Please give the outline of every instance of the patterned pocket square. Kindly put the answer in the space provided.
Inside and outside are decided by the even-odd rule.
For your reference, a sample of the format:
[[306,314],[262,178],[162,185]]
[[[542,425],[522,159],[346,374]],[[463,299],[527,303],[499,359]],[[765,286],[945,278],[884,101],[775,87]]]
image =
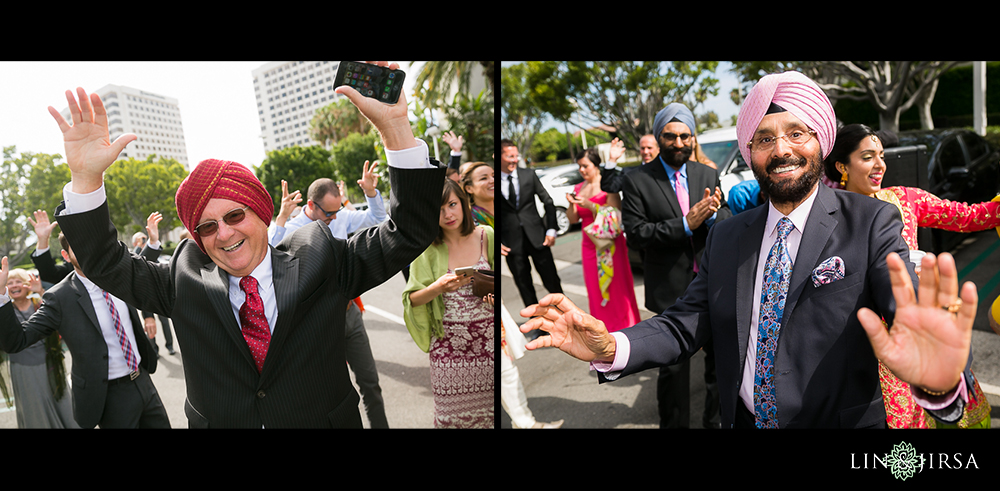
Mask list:
[[812,271],[812,279],[815,287],[819,287],[844,278],[845,266],[843,260],[838,256],[833,256],[824,261],[816,268]]

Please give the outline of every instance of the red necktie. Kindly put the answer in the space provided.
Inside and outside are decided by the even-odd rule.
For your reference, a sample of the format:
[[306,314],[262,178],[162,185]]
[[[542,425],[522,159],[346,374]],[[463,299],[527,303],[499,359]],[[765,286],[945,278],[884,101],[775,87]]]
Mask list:
[[118,313],[108,292],[102,291],[104,298],[108,304],[110,313],[113,321],[115,330],[127,364],[130,370],[134,373],[138,368],[138,362],[129,340],[124,330]]
[[258,291],[257,281],[251,276],[245,276],[240,281],[240,287],[246,294],[246,299],[239,311],[242,333],[251,351],[259,372],[261,371],[267,352],[271,335],[268,323],[264,314],[263,303]]

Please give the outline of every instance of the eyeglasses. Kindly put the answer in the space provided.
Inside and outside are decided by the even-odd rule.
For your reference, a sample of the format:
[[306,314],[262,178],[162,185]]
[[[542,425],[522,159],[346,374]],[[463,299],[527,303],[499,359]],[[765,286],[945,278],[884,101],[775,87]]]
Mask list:
[[320,206],[318,202],[313,201],[313,204],[328,218],[335,215],[344,209],[345,207],[342,202],[339,209],[335,211],[331,212],[327,212]]
[[678,137],[682,142],[686,142],[693,136],[689,133],[684,133],[679,135],[672,133],[662,133],[661,136],[666,142],[671,143],[675,141]]
[[[222,219],[226,224],[232,226],[238,224],[243,221],[246,215],[245,210],[249,208],[249,206],[243,208],[231,210],[224,215]],[[200,236],[204,237],[214,235],[218,230],[218,220],[212,220],[200,224],[192,230]]]
[[765,135],[757,136],[746,144],[752,151],[761,152],[770,152],[775,146],[778,139],[785,139],[787,143],[793,146],[799,146],[809,141],[816,133],[815,131],[806,129],[797,129],[780,136],[771,136]]

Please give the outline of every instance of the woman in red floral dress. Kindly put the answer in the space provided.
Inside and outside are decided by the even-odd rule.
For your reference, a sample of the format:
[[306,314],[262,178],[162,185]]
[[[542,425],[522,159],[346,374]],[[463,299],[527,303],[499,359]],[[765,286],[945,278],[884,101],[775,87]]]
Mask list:
[[[886,168],[883,145],[874,130],[863,124],[851,124],[843,127],[838,133],[834,147],[825,162],[827,178],[848,191],[866,195],[894,204],[900,212],[904,226],[902,236],[911,251],[918,250],[917,227],[927,227],[959,232],[972,232],[986,230],[1000,226],[1000,202],[969,204],[941,199],[921,189],[901,186],[882,188],[881,183]],[[931,428],[942,425],[926,414],[913,398],[909,385],[897,378],[880,363],[880,374],[889,428]],[[979,384],[978,379],[974,379],[974,387],[970,387],[970,398],[965,407],[965,413],[957,426],[963,428],[990,427],[990,406]]]

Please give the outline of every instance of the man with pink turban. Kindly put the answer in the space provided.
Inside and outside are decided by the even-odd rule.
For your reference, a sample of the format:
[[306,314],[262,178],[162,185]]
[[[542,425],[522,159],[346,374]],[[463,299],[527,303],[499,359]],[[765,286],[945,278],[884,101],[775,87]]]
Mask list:
[[436,234],[445,169],[428,157],[427,145],[412,136],[404,96],[394,105],[384,104],[343,86],[335,91],[348,97],[378,130],[386,150],[393,193],[391,219],[346,241],[335,239],[322,220],[306,225],[276,248],[268,245],[267,227],[274,213],[271,197],[249,168],[235,162],[211,159],[200,162],[176,191],[177,214],[194,239],[180,242],[169,265],[148,262],[130,254],[109,219],[103,187],[103,173],[135,135],[125,135],[109,143],[106,111],[99,97],[77,88],[79,101],[66,91],[73,122],[70,126],[53,107],[48,109],[62,129],[72,180],[64,190],[64,208],[57,213],[60,226],[82,258],[81,267],[94,282],[139,309],[168,315],[174,320],[176,336],[182,349],[187,396],[184,408],[191,428],[293,428],[362,427],[358,396],[348,374],[345,353],[345,314],[348,302],[391,277],[425,250]]
[[[816,83],[797,72],[764,76],[749,94],[738,114],[738,145],[770,199],[768,203],[718,223],[710,231],[696,277],[679,300],[660,315],[614,333],[557,293],[520,312],[531,319],[521,330],[541,329],[550,333],[527,344],[529,350],[553,345],[592,365],[603,383],[656,366],[675,364],[693,355],[706,343],[714,343],[723,428],[862,428],[887,426],[880,386],[878,360],[914,387],[924,407],[944,422],[960,419],[965,400],[972,325],[977,299],[974,285],[967,283],[958,298],[957,272],[952,256],[924,257],[918,304],[914,290],[917,280],[900,234],[902,226],[896,210],[880,201],[818,185],[822,172],[822,161],[835,139],[835,116],[831,103]],[[939,276],[925,273],[939,268]],[[892,328],[887,332],[881,318]]]

